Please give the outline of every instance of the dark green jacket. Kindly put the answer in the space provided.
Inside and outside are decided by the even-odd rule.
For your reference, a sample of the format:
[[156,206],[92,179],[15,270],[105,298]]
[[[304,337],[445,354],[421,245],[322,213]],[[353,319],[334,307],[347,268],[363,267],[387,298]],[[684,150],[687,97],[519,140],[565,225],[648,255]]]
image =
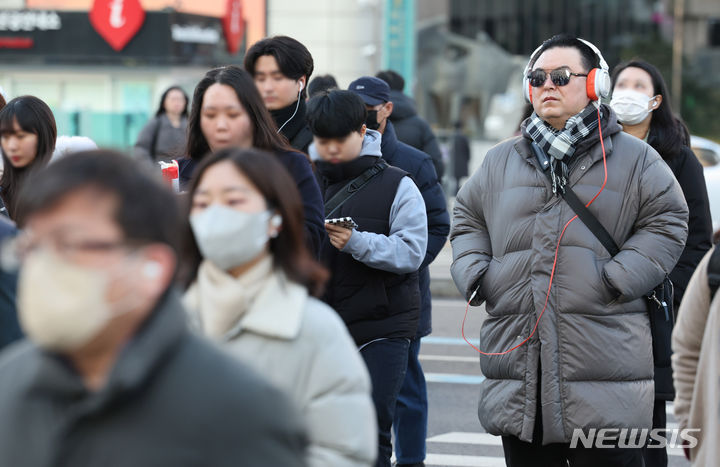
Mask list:
[[183,311],[175,293],[170,292],[138,333],[122,352],[102,390],[90,393],[64,357],[42,351],[35,344],[25,341],[8,348],[0,360],[0,466],[47,467],[131,466],[135,467],[166,466],[304,466],[306,438],[297,414],[284,397],[244,366],[187,330]]

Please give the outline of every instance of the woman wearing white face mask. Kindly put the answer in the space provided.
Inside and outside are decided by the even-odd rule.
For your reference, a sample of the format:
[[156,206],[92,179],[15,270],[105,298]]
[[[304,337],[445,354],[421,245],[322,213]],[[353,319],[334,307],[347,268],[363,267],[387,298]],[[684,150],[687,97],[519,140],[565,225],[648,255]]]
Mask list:
[[188,289],[185,300],[194,327],[210,338],[219,342],[231,353],[254,368],[287,394],[306,417],[310,439],[308,463],[312,466],[368,466],[374,463],[377,437],[374,407],[370,395],[370,383],[366,368],[343,322],[333,310],[309,294],[319,294],[328,273],[311,258],[304,242],[301,198],[290,176],[276,159],[258,150],[225,149],[205,158],[196,169],[189,191],[191,205],[189,215],[191,225],[185,258]]
[[[673,115],[668,91],[662,76],[656,67],[640,59],[619,64],[612,72],[613,92],[611,106],[626,132],[645,141],[657,151],[673,172],[683,191],[689,209],[688,238],[683,254],[670,275],[675,289],[673,308],[677,311],[684,292],[697,265],[711,246],[712,227],[707,192],[702,167],[689,147],[689,133],[683,122]],[[665,402],[674,400],[671,369],[655,367],[655,384],[656,400],[653,421],[653,428],[665,428],[666,422]],[[645,464],[652,467],[667,465],[667,455],[665,449],[644,449]]]

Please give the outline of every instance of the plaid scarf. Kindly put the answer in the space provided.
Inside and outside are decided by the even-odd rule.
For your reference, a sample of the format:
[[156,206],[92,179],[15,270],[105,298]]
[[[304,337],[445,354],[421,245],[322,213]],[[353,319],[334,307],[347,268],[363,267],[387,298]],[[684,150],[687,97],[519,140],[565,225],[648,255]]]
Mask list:
[[526,127],[526,131],[534,142],[540,146],[544,151],[555,159],[562,160],[566,157],[570,158],[574,154],[576,145],[598,127],[597,110],[593,102],[579,113],[569,118],[563,130],[558,130],[551,127],[542,120],[533,112]]

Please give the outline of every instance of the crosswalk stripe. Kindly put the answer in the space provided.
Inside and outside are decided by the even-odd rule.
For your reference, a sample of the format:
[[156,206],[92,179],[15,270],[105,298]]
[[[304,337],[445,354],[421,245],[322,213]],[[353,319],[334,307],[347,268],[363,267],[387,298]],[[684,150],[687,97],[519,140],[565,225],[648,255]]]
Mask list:
[[479,375],[477,376],[473,375],[438,373],[425,373],[425,378],[426,382],[433,383],[469,384],[476,385],[482,383],[486,379],[485,376]]
[[428,438],[427,441],[431,442],[461,444],[490,445],[499,446],[503,445],[501,437],[486,433],[466,432],[450,432]]
[[505,467],[506,463],[503,457],[478,456],[462,455],[438,454],[427,454],[425,461],[425,465],[430,466],[463,467],[467,466],[472,467]]
[[459,362],[475,363],[479,363],[479,359],[476,357],[451,356],[437,355],[426,355],[420,354],[419,357],[420,360],[431,361]]
[[[429,336],[422,338],[422,344],[441,345],[465,346],[469,345],[461,338],[450,337],[432,336]],[[479,346],[479,343],[474,344]]]
[[[502,446],[502,441],[501,437],[486,433],[472,432],[450,432],[434,436],[427,439],[427,442],[434,443],[457,444],[495,446]],[[684,457],[684,453],[681,448],[673,447],[667,447],[668,454],[672,456]],[[448,464],[436,462],[442,465],[462,466],[467,465],[480,465],[475,463],[471,464]],[[673,429],[675,424],[668,423],[668,429]],[[426,461],[426,464],[431,465],[433,462]],[[472,456],[455,456],[458,457],[474,457]],[[428,458],[434,454],[428,453]]]

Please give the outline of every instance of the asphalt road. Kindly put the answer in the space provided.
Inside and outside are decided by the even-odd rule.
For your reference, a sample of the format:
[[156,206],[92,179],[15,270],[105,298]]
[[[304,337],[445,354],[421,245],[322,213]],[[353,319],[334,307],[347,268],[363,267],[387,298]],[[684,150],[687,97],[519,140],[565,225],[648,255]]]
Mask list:
[[[429,416],[426,466],[459,466],[490,467],[505,465],[500,438],[486,434],[477,419],[478,385],[482,379],[479,364],[478,353],[462,340],[460,329],[466,305],[461,300],[439,299],[433,301],[433,333],[422,341],[421,360],[428,382]],[[476,346],[480,327],[485,311],[480,307],[470,309],[465,327],[466,335]],[[671,450],[669,467],[685,467],[689,465],[679,450]],[[674,417],[668,413],[669,426],[675,422]],[[671,412],[670,404],[667,411]]]

